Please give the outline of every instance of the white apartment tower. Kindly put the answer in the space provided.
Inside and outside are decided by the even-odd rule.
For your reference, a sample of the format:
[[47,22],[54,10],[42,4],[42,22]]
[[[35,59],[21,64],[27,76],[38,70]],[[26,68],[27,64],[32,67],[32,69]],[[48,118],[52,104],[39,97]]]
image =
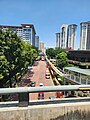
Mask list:
[[19,36],[25,41],[30,43],[31,45],[35,46],[35,33],[36,35],[35,29],[33,24],[21,24],[21,26],[10,26],[4,25],[0,25],[0,29],[5,30],[9,29],[15,31],[17,34]]
[[90,50],[90,21],[88,22],[84,22],[80,23],[80,28],[81,26],[80,31],[80,50]]
[[60,44],[60,33],[56,33],[56,47],[61,47]]
[[67,24],[63,24],[61,27],[62,38],[61,39],[61,48],[67,48],[67,44],[68,36],[68,25]]
[[63,24],[61,27],[61,31],[60,40],[60,47],[64,49],[70,48],[71,49],[75,50],[75,49],[76,45],[75,47],[76,43],[76,31],[77,25],[76,24],[72,24],[68,25],[67,24]]
[[76,24],[72,24],[68,26],[68,36],[67,47],[72,49],[75,50],[76,46],[76,33],[77,25]]

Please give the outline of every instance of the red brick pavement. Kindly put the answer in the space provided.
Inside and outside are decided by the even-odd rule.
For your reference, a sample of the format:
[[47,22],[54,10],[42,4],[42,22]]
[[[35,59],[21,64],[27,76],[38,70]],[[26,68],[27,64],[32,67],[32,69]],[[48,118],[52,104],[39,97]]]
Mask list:
[[[43,83],[44,86],[53,86],[54,85],[51,77],[49,78],[51,79],[46,79],[45,76],[46,66],[46,62],[44,61],[36,61],[36,65],[34,65],[32,70],[33,74],[32,76],[29,75],[30,80],[35,81],[36,82],[36,86],[39,86],[40,83]],[[48,99],[50,95],[51,96],[55,96],[55,93],[53,92],[48,92],[44,93],[44,95],[45,99]],[[30,100],[34,100],[38,99],[38,93],[34,93],[30,94]]]

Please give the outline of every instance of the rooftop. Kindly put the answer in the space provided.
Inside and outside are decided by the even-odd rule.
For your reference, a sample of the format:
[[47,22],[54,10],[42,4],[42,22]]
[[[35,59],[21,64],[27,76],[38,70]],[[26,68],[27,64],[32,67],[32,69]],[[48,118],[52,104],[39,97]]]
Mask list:
[[86,21],[88,22],[81,22],[80,25],[83,24],[90,24],[90,21]]
[[36,32],[33,24],[21,24],[21,26],[16,26],[4,25],[0,25],[0,28],[17,28],[28,27],[33,28],[33,29],[36,35]]
[[73,50],[71,49],[68,51],[73,52],[87,52],[85,53],[90,52],[90,50]]
[[2,28],[4,27],[5,28],[22,28],[22,26],[16,26],[4,25],[0,25],[1,29]]
[[90,70],[86,69],[83,69],[75,67],[65,67],[65,69],[75,72],[80,73],[85,75],[90,76]]

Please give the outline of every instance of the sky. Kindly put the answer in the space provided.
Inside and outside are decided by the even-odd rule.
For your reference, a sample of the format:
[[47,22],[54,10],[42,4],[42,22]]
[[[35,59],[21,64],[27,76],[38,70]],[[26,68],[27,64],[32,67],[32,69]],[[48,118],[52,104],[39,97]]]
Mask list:
[[24,23],[33,24],[34,26],[36,31],[36,35],[38,35],[40,39],[41,42],[44,42],[46,48],[49,47],[55,47],[56,45],[56,37],[55,33],[60,32],[60,28],[62,24],[78,24],[77,31],[76,48],[78,49],[80,45],[80,24],[81,22],[90,21],[90,0],[0,0],[0,25],[20,25]]

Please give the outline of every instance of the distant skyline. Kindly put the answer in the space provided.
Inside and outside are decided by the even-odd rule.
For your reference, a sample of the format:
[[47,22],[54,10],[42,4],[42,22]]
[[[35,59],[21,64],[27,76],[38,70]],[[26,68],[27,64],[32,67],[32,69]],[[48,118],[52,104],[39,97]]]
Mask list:
[[76,24],[78,25],[77,30],[77,42],[76,40],[77,50],[80,46],[80,24],[81,22],[90,21],[90,0],[0,0],[0,20],[0,24],[3,25],[19,25],[23,23],[26,23],[33,24],[35,27],[36,32],[40,39],[40,41],[45,43],[45,47],[55,47],[56,45],[56,37],[55,33],[60,32],[60,28],[62,24]]

